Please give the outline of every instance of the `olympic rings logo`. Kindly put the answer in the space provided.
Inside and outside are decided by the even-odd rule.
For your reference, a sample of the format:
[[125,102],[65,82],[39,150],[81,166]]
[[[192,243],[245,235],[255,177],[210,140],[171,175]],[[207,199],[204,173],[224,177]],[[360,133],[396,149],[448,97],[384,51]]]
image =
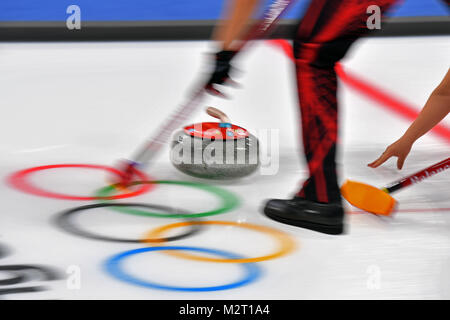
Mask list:
[[[41,265],[29,264],[9,264],[7,265],[0,265],[0,272],[8,274],[8,277],[0,279],[0,300],[5,295],[30,293],[44,291],[48,289],[46,286],[37,285],[37,283],[59,280],[61,277],[58,271],[54,270],[53,268]],[[10,253],[10,250],[4,246],[0,244],[0,259],[2,259]],[[28,284],[29,285],[21,286],[24,284]]]
[[[128,190],[124,193],[114,194],[116,192],[122,190],[113,185],[102,188],[93,196],[80,196],[68,195],[47,191],[30,183],[29,176],[39,171],[62,168],[77,168],[103,170],[116,175],[121,175],[118,170],[108,166],[84,164],[61,164],[36,167],[19,171],[11,175],[8,179],[9,184],[13,187],[27,193],[39,196],[67,200],[96,200],[102,202],[69,209],[57,215],[53,220],[56,226],[70,234],[98,241],[104,241],[128,243],[141,243],[147,247],[127,251],[117,254],[107,259],[104,265],[105,270],[114,277],[122,281],[146,288],[176,291],[210,291],[225,290],[240,287],[256,280],[261,276],[261,270],[256,263],[284,256],[290,253],[295,249],[296,245],[293,239],[285,233],[270,227],[252,224],[229,221],[203,221],[194,219],[221,214],[232,211],[238,207],[240,202],[239,198],[232,193],[219,187],[197,182],[165,180],[153,181],[148,178],[146,174],[135,169],[135,174],[142,180],[131,183],[126,189],[136,185],[138,190],[132,191]],[[132,256],[155,251],[161,251],[180,258],[215,263],[240,263],[244,269],[244,274],[243,278],[232,283],[223,285],[200,287],[178,287],[147,281],[131,275],[124,270],[124,262]],[[184,246],[168,246],[162,245],[168,242],[182,239],[197,234],[202,227],[211,225],[222,226],[232,226],[267,234],[273,238],[278,246],[275,252],[259,257],[247,257],[221,250],[200,247]],[[73,216],[97,208],[109,208],[122,213],[139,216],[163,218],[178,218],[186,221],[166,225],[154,229],[147,232],[144,238],[127,239],[105,236],[84,230],[76,225],[73,221]],[[197,213],[192,213],[182,210],[175,210],[169,206],[139,203],[122,203],[110,202],[114,200],[128,198],[140,195],[151,190],[156,186],[161,184],[195,188],[214,195],[220,199],[219,207],[211,210]],[[166,236],[170,230],[187,227],[186,232],[173,236]]]

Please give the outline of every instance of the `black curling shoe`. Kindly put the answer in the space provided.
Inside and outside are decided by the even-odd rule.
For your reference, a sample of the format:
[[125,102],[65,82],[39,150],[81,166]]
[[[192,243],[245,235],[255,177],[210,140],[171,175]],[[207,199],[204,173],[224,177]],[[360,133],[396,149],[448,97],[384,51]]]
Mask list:
[[279,222],[304,228],[328,234],[336,235],[344,233],[344,211],[341,203],[319,203],[296,197],[293,199],[287,200],[273,199],[268,201],[264,208],[265,215],[270,218]]

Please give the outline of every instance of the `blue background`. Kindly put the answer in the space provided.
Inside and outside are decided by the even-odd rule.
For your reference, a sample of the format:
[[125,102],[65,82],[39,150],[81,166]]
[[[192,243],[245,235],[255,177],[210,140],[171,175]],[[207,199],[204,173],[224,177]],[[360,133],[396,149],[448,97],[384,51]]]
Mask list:
[[[219,18],[224,0],[0,0],[0,21],[64,21],[67,17],[66,8],[73,3],[81,8],[81,18],[85,21],[99,21],[140,20],[206,20]],[[448,10],[443,2],[438,0],[404,0],[389,14],[393,16],[439,16],[448,15]],[[285,18],[299,18],[310,0],[298,0],[298,3]]]

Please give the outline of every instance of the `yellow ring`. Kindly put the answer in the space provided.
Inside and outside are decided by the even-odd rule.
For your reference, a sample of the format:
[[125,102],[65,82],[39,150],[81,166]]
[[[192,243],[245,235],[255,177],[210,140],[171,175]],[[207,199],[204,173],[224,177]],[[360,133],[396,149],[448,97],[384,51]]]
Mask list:
[[251,224],[228,221],[190,221],[188,222],[182,222],[165,225],[152,230],[146,234],[146,238],[141,241],[155,245],[155,243],[151,240],[160,236],[167,231],[175,228],[192,225],[221,225],[236,226],[253,230],[268,234],[277,240],[278,244],[278,250],[271,254],[254,258],[232,259],[228,259],[207,257],[190,254],[180,251],[166,251],[164,253],[191,260],[226,263],[248,263],[265,261],[283,256],[291,252],[295,249],[296,245],[293,239],[285,233],[269,227]]

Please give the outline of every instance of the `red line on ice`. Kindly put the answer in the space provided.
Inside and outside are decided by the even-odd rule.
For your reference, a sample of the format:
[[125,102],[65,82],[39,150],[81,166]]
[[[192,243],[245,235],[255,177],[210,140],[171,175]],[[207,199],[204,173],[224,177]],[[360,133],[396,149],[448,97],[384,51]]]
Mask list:
[[[415,108],[382,89],[377,87],[363,79],[343,69],[342,65],[338,63],[335,69],[340,79],[349,86],[373,100],[379,103],[386,108],[411,121],[413,121],[418,116],[419,112]],[[291,59],[294,60],[292,46],[289,41],[282,39],[276,39],[274,40],[268,40],[267,42],[281,48],[284,53]],[[430,131],[448,143],[450,143],[450,129],[440,123]]]

